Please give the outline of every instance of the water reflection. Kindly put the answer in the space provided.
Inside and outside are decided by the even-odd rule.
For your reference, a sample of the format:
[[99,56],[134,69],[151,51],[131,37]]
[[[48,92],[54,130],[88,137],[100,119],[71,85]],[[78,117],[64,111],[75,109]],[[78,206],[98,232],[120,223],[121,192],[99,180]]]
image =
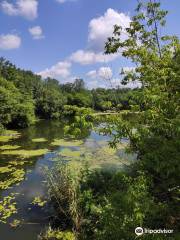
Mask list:
[[[88,161],[92,167],[105,167],[110,169],[121,168],[131,163],[135,158],[135,156],[125,154],[123,147],[117,151],[113,151],[107,147],[110,137],[100,135],[92,130],[83,131],[83,143],[75,146],[69,144],[60,144],[57,146],[52,144],[55,139],[63,139],[64,135],[64,131],[63,131],[65,123],[57,121],[40,121],[35,125],[20,131],[21,137],[8,142],[9,145],[13,145],[20,146],[24,150],[29,150],[48,149],[49,152],[40,157],[38,156],[24,158],[11,155],[4,155],[0,153],[0,167],[5,167],[9,166],[13,169],[22,169],[25,174],[18,185],[12,184],[11,188],[4,189],[1,193],[1,199],[6,196],[13,193],[18,193],[16,197],[18,212],[8,219],[8,223],[11,223],[15,218],[22,222],[21,226],[14,229],[11,228],[9,224],[0,224],[0,232],[2,240],[20,240],[26,238],[26,240],[33,240],[37,239],[37,236],[48,223],[49,218],[53,213],[53,209],[47,204],[43,207],[36,206],[32,205],[32,202],[35,197],[43,198],[47,196],[46,179],[44,175],[44,167],[52,167],[60,157],[70,161]],[[12,172],[0,173],[0,181],[5,183],[12,173]],[[41,139],[43,138],[48,141],[32,141],[32,139]],[[4,145],[2,142],[0,146]]]

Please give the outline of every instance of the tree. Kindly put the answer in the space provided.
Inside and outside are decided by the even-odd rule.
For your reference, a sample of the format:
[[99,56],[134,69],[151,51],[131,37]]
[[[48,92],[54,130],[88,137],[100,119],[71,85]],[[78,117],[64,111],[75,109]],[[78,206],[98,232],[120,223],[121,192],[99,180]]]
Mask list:
[[85,89],[85,84],[83,79],[75,79],[75,82],[73,83],[73,87],[76,92],[79,92]]
[[62,113],[63,107],[66,103],[66,98],[61,92],[54,88],[50,88],[49,86],[44,86],[41,93],[39,97],[36,101],[36,114],[40,116],[47,119],[53,119],[60,118],[60,117]]
[[142,86],[141,91],[139,91],[133,96],[136,105],[132,106],[132,110],[139,111],[139,122],[136,124],[126,123],[117,118],[116,123],[111,124],[110,129],[116,130],[114,141],[111,145],[115,145],[122,137],[128,137],[130,140],[130,149],[138,154],[138,162],[135,169],[144,172],[149,179],[149,191],[158,205],[163,206],[163,210],[157,216],[152,212],[151,221],[149,218],[150,225],[173,228],[177,228],[178,218],[177,210],[178,206],[178,193],[179,189],[178,185],[179,159],[180,152],[179,131],[178,127],[180,122],[179,113],[179,105],[180,91],[179,80],[180,76],[179,67],[179,63],[180,45],[177,37],[164,36],[160,37],[158,26],[164,26],[167,12],[160,9],[160,2],[150,0],[148,1],[140,1],[136,10],[137,14],[133,18],[129,28],[126,28],[127,38],[123,41],[121,40],[122,26],[115,26],[113,37],[108,39],[105,49],[107,54],[115,53],[121,48],[123,56],[131,60],[136,67],[135,71],[126,73],[122,72],[124,76],[123,82],[125,84],[131,81],[139,81]]
[[24,127],[28,126],[33,122],[35,118],[34,113],[34,108],[33,101],[27,97],[24,97],[20,92],[14,85],[14,84],[0,77],[0,121],[4,126],[8,126],[10,125],[14,127]]

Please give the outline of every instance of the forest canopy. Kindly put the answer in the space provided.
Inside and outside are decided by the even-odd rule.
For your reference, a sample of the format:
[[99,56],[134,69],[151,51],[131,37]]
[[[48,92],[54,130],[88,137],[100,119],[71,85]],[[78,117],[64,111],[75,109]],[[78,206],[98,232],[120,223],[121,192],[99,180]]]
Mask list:
[[30,71],[21,70],[4,58],[0,58],[0,121],[2,125],[14,127],[25,127],[30,125],[34,122],[35,118],[52,119],[59,119],[62,115],[65,104],[80,107],[90,107],[97,111],[116,110],[130,109],[131,102],[133,99],[132,90],[126,88],[122,89],[118,88],[110,89],[99,88],[91,90],[86,89],[84,79],[75,79],[74,83],[69,83],[61,84],[58,80],[50,78],[44,79]]

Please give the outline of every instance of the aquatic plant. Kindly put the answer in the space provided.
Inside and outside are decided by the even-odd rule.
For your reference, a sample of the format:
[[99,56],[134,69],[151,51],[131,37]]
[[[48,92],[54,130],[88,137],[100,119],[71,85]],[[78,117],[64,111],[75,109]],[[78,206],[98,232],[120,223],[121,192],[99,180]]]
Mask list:
[[0,150],[14,150],[19,148],[22,146],[14,145],[2,145],[4,146],[0,146]]
[[15,170],[11,173],[10,174],[6,180],[2,181],[0,181],[0,189],[3,190],[10,188],[11,186],[15,184],[18,185],[23,179],[24,181],[25,173],[24,169],[13,169]]
[[11,140],[15,139],[20,137],[22,135],[20,133],[14,130],[5,130],[1,133],[0,138],[0,142],[5,142],[5,143],[10,141]]
[[16,228],[21,226],[22,222],[22,221],[18,219],[14,219],[11,223],[10,221],[10,225],[12,228]]
[[17,213],[16,202],[14,201],[15,199],[14,195],[12,194],[8,196],[3,198],[4,199],[0,201],[0,222],[2,223],[6,223],[6,220],[12,215],[16,213]]
[[47,176],[49,191],[49,195],[51,200],[55,201],[55,202],[57,206],[57,214],[60,214],[61,216],[64,220],[64,222],[69,222],[71,226],[72,224],[72,230],[73,228],[76,235],[77,231],[78,233],[81,226],[81,222],[82,218],[79,204],[80,198],[79,194],[80,188],[79,182],[82,177],[81,173],[82,165],[79,163],[75,162],[71,162],[68,164],[63,163],[65,162],[60,162],[52,169],[47,171]]
[[8,166],[0,167],[0,174],[11,172],[14,170],[15,170],[15,168],[10,166],[9,164]]
[[12,166],[22,166],[26,163],[30,164],[31,162],[32,164],[32,161],[28,161],[20,158],[21,159],[15,159],[11,161],[9,161],[9,164]]
[[53,146],[59,146],[70,147],[74,147],[79,146],[83,144],[83,141],[82,140],[78,140],[64,139],[54,139],[54,141],[50,144]]
[[59,152],[59,156],[60,155],[64,157],[76,158],[81,156],[82,152],[80,151],[74,151],[68,148],[65,148]]
[[53,240],[51,239],[56,240],[74,240],[76,239],[74,233],[73,233],[70,231],[62,231],[57,229],[53,229],[50,227],[49,227],[44,234],[41,234],[38,239],[39,240]]
[[43,207],[46,203],[48,201],[41,199],[42,198],[38,196],[34,198],[32,202],[32,205],[36,205],[40,207]]
[[1,134],[0,138],[0,142],[4,142],[4,143],[8,142],[14,138],[11,136],[2,136]]
[[33,140],[32,138],[32,142],[38,143],[47,142],[48,140],[44,138],[34,138]]
[[50,150],[46,149],[39,149],[35,150],[10,150],[4,151],[0,154],[7,155],[12,155],[21,156],[23,158],[32,158],[30,157],[40,156],[45,154]]

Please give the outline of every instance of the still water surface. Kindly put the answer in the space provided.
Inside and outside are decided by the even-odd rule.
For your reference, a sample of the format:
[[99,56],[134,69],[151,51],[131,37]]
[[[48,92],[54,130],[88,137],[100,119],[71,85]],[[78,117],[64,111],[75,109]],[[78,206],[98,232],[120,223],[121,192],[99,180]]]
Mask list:
[[[39,233],[43,231],[45,227],[49,225],[49,217],[54,214],[54,209],[47,204],[43,207],[36,206],[32,205],[32,202],[35,197],[41,197],[42,199],[46,196],[47,198],[46,178],[44,171],[44,167],[52,168],[57,161],[57,157],[64,148],[68,148],[72,151],[78,150],[78,147],[70,146],[66,147],[60,146],[53,146],[52,143],[55,139],[63,139],[64,135],[63,128],[64,128],[64,124],[58,121],[39,121],[37,124],[26,129],[20,130],[21,137],[20,137],[5,144],[17,145],[21,147],[20,149],[29,150],[46,149],[50,150],[47,153],[39,157],[28,158],[21,167],[25,172],[25,178],[17,185],[12,185],[9,189],[1,191],[0,194],[1,199],[6,196],[12,193],[17,193],[16,198],[18,213],[13,215],[8,221],[8,224],[0,224],[0,240],[36,240]],[[90,131],[87,130],[83,139],[83,143],[81,147],[84,155],[80,159],[88,159],[90,166],[96,168],[103,168],[112,169],[123,168],[130,164],[136,157],[132,155],[126,154],[123,148],[121,148],[115,153],[108,149],[108,142],[111,137],[100,135],[96,132],[92,130]],[[3,155],[1,150],[0,152],[0,167],[8,165],[12,161],[16,162],[21,161],[15,155]],[[16,228],[12,228],[9,223],[10,223],[15,219],[23,221],[21,226]],[[33,142],[32,139],[37,139],[39,138],[45,138],[47,142]],[[0,174],[0,180],[8,179],[8,174]],[[73,158],[64,157],[65,159],[73,161]],[[122,143],[128,143],[125,138]],[[4,145],[1,141],[0,146]]]

